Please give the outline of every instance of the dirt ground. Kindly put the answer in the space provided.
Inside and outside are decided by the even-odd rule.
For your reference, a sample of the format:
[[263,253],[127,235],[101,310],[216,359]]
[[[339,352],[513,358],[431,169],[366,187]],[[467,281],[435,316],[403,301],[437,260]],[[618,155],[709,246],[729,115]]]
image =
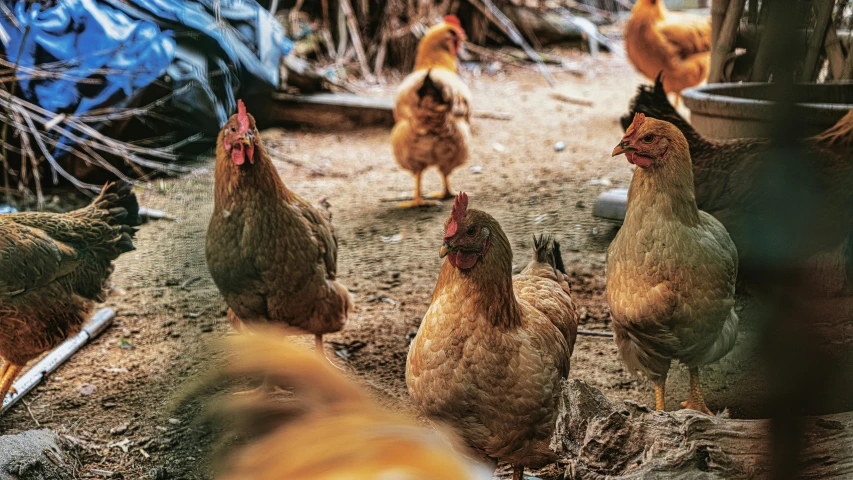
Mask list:
[[[69,361],[0,420],[0,432],[13,433],[41,426],[56,430],[80,445],[82,478],[99,477],[91,469],[109,470],[126,478],[209,479],[209,432],[193,423],[196,411],[173,411],[174,395],[204,371],[211,341],[228,333],[225,308],[204,266],[204,235],[212,207],[213,173],[209,162],[184,178],[154,181],[138,192],[141,205],[171,213],[178,221],[159,220],[142,226],[136,241],[138,250],[119,259],[112,283],[127,292],[106,303],[118,312],[114,325]],[[467,73],[475,97],[474,110],[511,113],[509,121],[474,118],[472,159],[452,176],[453,187],[470,193],[472,207],[488,211],[500,221],[511,241],[518,269],[531,260],[532,233],[551,232],[560,240],[575,297],[583,312],[582,329],[609,331],[608,310],[604,296],[604,251],[618,228],[591,215],[596,196],[608,188],[628,186],[633,168],[623,159],[609,156],[622,134],[617,121],[641,80],[623,59],[605,55],[596,59],[566,52],[582,75],[555,70],[559,92],[592,101],[593,107],[557,102],[548,95],[553,91],[536,71],[506,68],[492,76]],[[412,179],[393,162],[387,129],[366,128],[354,131],[298,131],[275,129],[262,132],[266,146],[288,160],[276,164],[287,185],[309,200],[329,199],[340,238],[339,278],[355,296],[355,310],[343,332],[325,337],[327,349],[340,351],[337,360],[355,379],[371,388],[380,401],[392,408],[411,411],[403,373],[409,342],[427,308],[441,262],[438,252],[449,204],[426,210],[398,210],[394,202],[411,194]],[[611,338],[581,336],[572,358],[571,377],[583,379],[612,398],[653,402],[651,385],[631,377],[622,367]],[[731,382],[711,382],[705,394],[712,409],[728,407]],[[674,369],[670,382],[670,409],[686,396],[686,371]],[[729,360],[709,369],[712,376],[743,368],[745,360]],[[426,176],[426,190],[439,189],[439,176],[432,172]],[[564,151],[554,151],[556,142],[565,142]],[[391,95],[392,87],[371,93]]]

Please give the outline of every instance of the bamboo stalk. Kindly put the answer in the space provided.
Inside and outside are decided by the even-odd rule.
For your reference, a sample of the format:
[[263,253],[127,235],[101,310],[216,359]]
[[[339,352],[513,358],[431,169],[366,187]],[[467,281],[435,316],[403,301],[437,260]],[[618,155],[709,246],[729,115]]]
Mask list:
[[[298,15],[303,5],[304,0],[297,0],[294,6],[290,11],[288,15],[288,19],[290,24],[290,33],[293,37],[296,33],[296,24],[298,19]],[[279,0],[272,0],[276,3]]]
[[[832,10],[835,0],[813,0],[811,1],[815,14],[815,26],[811,35],[808,40],[807,50],[800,79],[801,82],[809,82],[813,81],[816,74],[821,48],[825,42],[830,40],[827,29],[832,20]],[[837,42],[837,36],[835,38]]]
[[336,50],[337,52],[336,63],[342,63],[342,58],[348,49],[348,40],[349,36],[347,32],[346,17],[343,8],[339,8],[337,12],[337,27],[339,39],[338,45]]
[[377,81],[370,72],[370,67],[367,66],[367,55],[364,54],[364,46],[361,42],[361,36],[358,32],[358,24],[355,20],[355,14],[352,9],[352,5],[349,0],[340,0],[341,9],[346,17],[349,30],[349,34],[352,39],[352,44],[355,48],[355,54],[358,59],[358,63],[361,68],[361,74],[364,79],[371,83]]
[[721,79],[723,62],[734,49],[738,28],[743,11],[746,4],[746,0],[735,0],[728,4],[728,9],[717,36],[717,41],[712,43],[713,47],[708,83],[718,83]]
[[384,64],[387,49],[389,40],[388,29],[383,27],[381,37],[381,42],[375,59],[374,70],[374,74],[378,80],[382,78],[382,71]]

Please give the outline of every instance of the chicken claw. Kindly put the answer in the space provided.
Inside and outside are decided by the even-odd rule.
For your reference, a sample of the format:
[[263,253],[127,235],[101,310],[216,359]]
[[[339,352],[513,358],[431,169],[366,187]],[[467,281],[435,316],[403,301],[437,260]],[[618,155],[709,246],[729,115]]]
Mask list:
[[328,356],[325,351],[323,342],[322,335],[315,335],[315,347],[317,352],[321,354],[330,365],[343,372],[346,371],[334,363]]
[[456,194],[452,192],[449,182],[448,176],[442,173],[443,187],[441,191],[431,193],[427,197],[432,199],[445,200],[455,198]]
[[421,183],[422,171],[414,174],[415,184],[413,197],[412,201],[402,202],[398,204],[398,208],[408,208],[425,207],[436,206],[440,204],[439,202],[431,200],[423,200],[421,193]]
[[524,476],[524,467],[522,466],[514,465],[513,467],[512,480],[523,480]]
[[706,405],[701,390],[698,368],[692,368],[689,370],[690,378],[690,389],[688,399],[682,403],[682,408],[698,411],[713,416],[713,414]]
[[398,204],[398,208],[414,208],[431,207],[440,205],[440,202],[433,200],[426,200],[422,198],[417,198],[410,201],[402,202]]
[[445,200],[455,198],[456,194],[452,193],[448,191],[437,191],[427,195],[427,198],[441,200]]
[[13,364],[7,360],[0,369],[0,405],[2,405],[5,401],[7,393],[16,393],[16,392],[12,385],[18,374],[22,368],[22,366]]
[[665,384],[658,385],[656,383],[654,387],[655,391],[655,411],[665,411]]

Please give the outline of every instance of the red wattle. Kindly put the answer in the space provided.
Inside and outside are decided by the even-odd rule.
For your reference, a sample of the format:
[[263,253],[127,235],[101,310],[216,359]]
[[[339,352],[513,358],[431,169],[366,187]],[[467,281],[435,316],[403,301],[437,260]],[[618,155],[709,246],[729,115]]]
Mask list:
[[235,164],[239,166],[244,164],[245,160],[244,152],[242,146],[238,144],[239,146],[232,147],[231,154],[232,160]]
[[463,270],[467,270],[473,267],[477,262],[479,258],[478,254],[474,252],[461,252],[452,253],[447,256],[452,266]]

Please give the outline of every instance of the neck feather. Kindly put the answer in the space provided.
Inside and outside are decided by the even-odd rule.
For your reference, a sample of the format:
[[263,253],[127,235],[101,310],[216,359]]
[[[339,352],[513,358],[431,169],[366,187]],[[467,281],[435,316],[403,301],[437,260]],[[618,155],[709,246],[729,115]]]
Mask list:
[[433,302],[447,289],[458,289],[462,287],[463,294],[457,297],[460,304],[454,306],[455,309],[466,310],[472,309],[477,312],[482,312],[485,319],[493,325],[500,328],[515,328],[521,325],[521,311],[514,293],[512,278],[512,251],[508,240],[498,225],[491,225],[492,237],[492,244],[485,256],[471,269],[466,271],[454,267],[446,259],[441,269],[433,297]]

